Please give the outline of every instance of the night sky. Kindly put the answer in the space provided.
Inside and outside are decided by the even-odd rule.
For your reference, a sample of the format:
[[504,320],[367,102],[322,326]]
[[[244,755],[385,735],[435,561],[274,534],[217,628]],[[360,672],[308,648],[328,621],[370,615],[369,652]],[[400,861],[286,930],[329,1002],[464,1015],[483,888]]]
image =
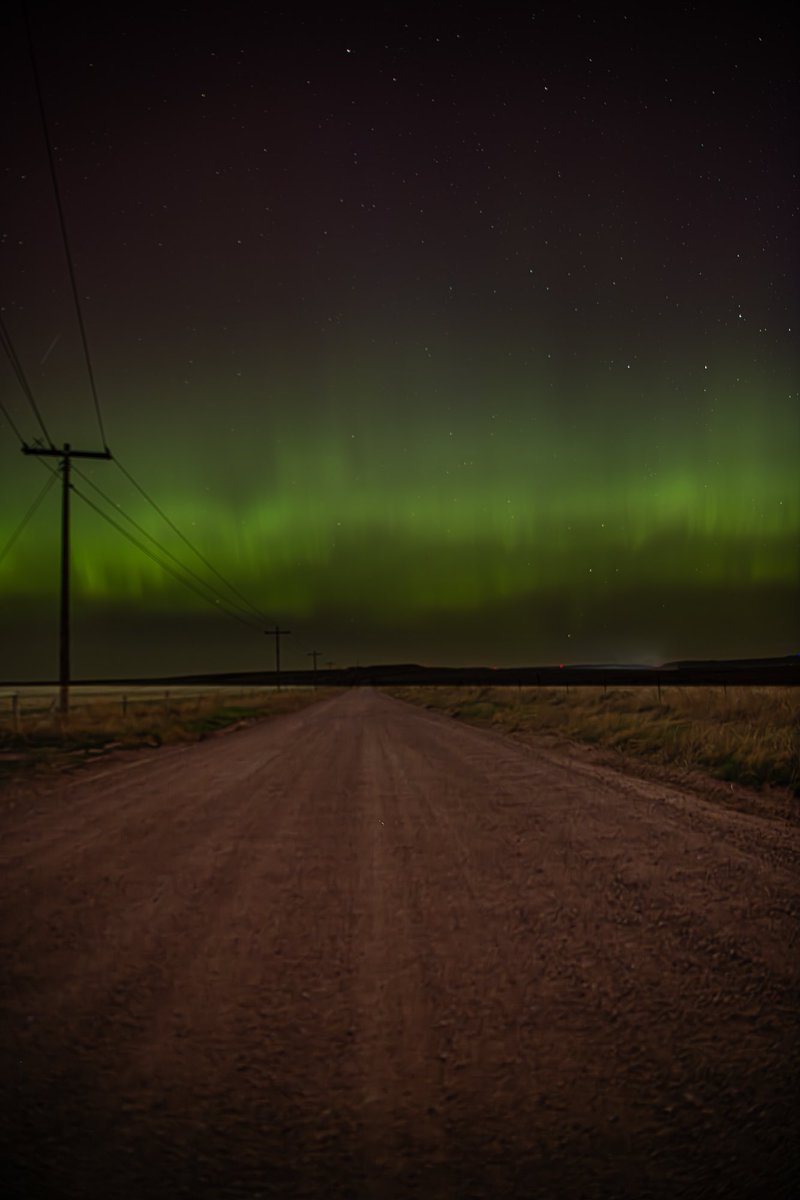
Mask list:
[[[656,662],[689,657],[795,653],[800,595],[800,408],[797,404],[794,37],[769,7],[629,7],[628,12],[489,6],[480,15],[374,6],[367,16],[233,3],[215,9],[31,5],[34,39],[105,432],[112,453],[213,565],[272,620],[293,631],[282,651],[286,666],[308,666],[312,647],[337,664],[402,661],[499,665],[557,662]],[[5,24],[1,64],[4,122],[0,306],[52,440],[102,449],[72,301],[23,22],[18,15]],[[74,673],[81,676],[262,668],[274,661],[259,618],[249,628],[185,589],[75,497],[73,505]],[[0,678],[42,678],[57,673],[59,490],[54,485],[0,567],[3,635]],[[0,413],[0,552],[47,478]],[[113,462],[80,468],[161,544],[223,589]],[[5,357],[0,365],[0,398],[26,441],[42,434]],[[79,478],[75,482],[101,509],[105,501]]]

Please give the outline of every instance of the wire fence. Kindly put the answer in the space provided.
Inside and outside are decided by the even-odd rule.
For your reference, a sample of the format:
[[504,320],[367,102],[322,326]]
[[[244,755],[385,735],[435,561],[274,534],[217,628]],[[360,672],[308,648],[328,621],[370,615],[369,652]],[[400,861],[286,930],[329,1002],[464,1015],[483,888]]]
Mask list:
[[[112,717],[123,718],[150,713],[163,715],[200,709],[222,708],[227,705],[256,706],[277,694],[274,686],[244,688],[235,686],[208,688],[173,687],[169,688],[126,686],[112,689],[76,686],[70,689],[70,704],[68,720],[84,717]],[[59,709],[59,689],[53,686],[0,689],[0,727],[21,732],[28,726],[50,720],[63,722]]]

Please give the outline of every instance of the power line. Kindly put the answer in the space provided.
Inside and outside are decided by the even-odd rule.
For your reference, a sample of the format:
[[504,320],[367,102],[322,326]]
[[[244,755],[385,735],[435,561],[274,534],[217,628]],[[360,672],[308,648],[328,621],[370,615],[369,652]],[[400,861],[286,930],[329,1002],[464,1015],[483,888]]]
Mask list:
[[77,450],[68,443],[64,443],[61,448],[22,445],[23,454],[40,458],[58,458],[60,462],[61,486],[61,543],[59,623],[59,707],[62,718],[66,719],[69,711],[69,698],[71,674],[70,624],[71,600],[70,573],[70,540],[71,476],[72,460],[76,458],[102,460],[111,460],[111,453],[107,448],[103,451]]
[[237,609],[253,628],[257,627],[250,617],[245,611],[234,604],[212,584],[204,579],[184,563],[148,531],[133,518],[115,501],[110,497],[82,471],[73,468],[74,472],[79,476],[141,534],[154,544],[160,552],[172,560],[182,570],[192,577],[202,586],[215,595],[225,604],[230,605],[232,609]]
[[27,5],[23,4],[23,9],[30,56],[39,110],[57,208],[62,239],[66,257],[73,296],[93,401],[104,449],[108,448],[95,381],[90,352],[83,317],[58,180],[52,145],[46,115],[41,84],[34,47],[32,31]]
[[129,481],[170,527],[216,577],[238,597],[249,610],[263,622],[268,624],[270,619],[249,601],[247,597],[218,571],[216,567],[200,552],[134,478],[115,456],[114,462]]
[[[111,506],[164,554],[173,560],[181,570],[198,581],[201,586],[221,599],[215,600],[180,575],[153,553],[72,484],[71,490],[81,499],[157,565],[184,586],[202,598],[217,611],[222,611],[248,628],[274,635],[274,630],[262,630],[240,608],[238,612],[226,606],[232,603],[209,582],[201,578],[123,510],[121,506],[110,497],[83,472],[73,466],[72,470],[78,475]],[[191,544],[126,470],[121,467],[124,473],[174,530],[198,555],[203,562],[207,561]],[[59,472],[40,457],[40,464],[51,473],[52,479],[58,478]],[[279,656],[279,643],[276,637],[276,651]],[[281,670],[276,659],[276,675]],[[212,565],[208,564],[214,573],[220,575]],[[238,591],[232,585],[228,584],[232,591]],[[279,630],[279,634],[284,635],[287,631]],[[320,652],[315,650],[314,656],[319,656]],[[254,610],[259,617],[263,615]],[[316,657],[314,664],[316,674]]]
[[99,515],[162,569],[171,575],[184,586],[197,594],[217,611],[222,611],[240,623],[251,629],[256,628],[253,622],[246,620],[237,613],[225,607],[218,601],[212,600],[209,596],[176,572],[167,564],[162,561],[123,527],[100,508],[82,492],[77,488],[73,487],[74,493]]
[[[216,595],[221,597],[225,603],[232,605],[246,617],[249,610],[268,625],[269,619],[201,553],[133,476],[115,455],[114,461],[128,480],[176,534],[214,575],[236,596],[242,601],[246,609],[232,601],[207,580],[203,579],[184,563],[162,545],[127,514],[83,473],[77,471],[106,501],[114,506],[123,516],[164,553],[168,554],[180,567]],[[280,676],[280,654],[279,643],[276,636],[276,676]],[[288,631],[278,631],[277,625],[274,630],[265,630],[272,636],[277,630],[281,636]]]
[[57,471],[52,471],[50,477],[38,494],[36,498],[30,506],[16,529],[0,554],[0,565],[9,552],[29,521],[33,516],[41,503],[57,478]]
[[[0,339],[22,390],[29,402],[45,438],[49,445],[54,445],[48,432],[19,359],[4,321],[0,312]],[[24,440],[6,412],[8,419],[23,444]]]
[[322,652],[316,649],[307,652],[307,657],[312,657],[313,661],[313,679],[314,691],[317,687],[317,664],[318,660],[321,656]]
[[[60,660],[61,664],[61,711],[68,712],[69,666],[69,497],[72,492],[105,520],[159,567],[218,611],[222,611],[250,629],[258,628],[252,620],[246,620],[202,591],[160,559],[70,482],[73,457],[111,458],[109,450],[102,453],[74,451],[66,444],[61,452],[55,449],[39,449],[23,446],[24,453],[35,455],[51,476],[47,486],[51,485],[55,477],[62,476],[62,627]],[[47,457],[62,457],[61,471],[52,468],[43,460]],[[110,504],[114,504],[91,480],[86,479]],[[81,471],[81,477],[86,478]]]
[[[48,125],[40,76],[35,52],[31,23],[27,8],[23,2],[23,10],[28,46],[40,117],[74,303],[94,406],[106,457],[110,457],[100,406],[72,256],[50,132]],[[201,553],[122,465],[118,463],[120,469],[129,481],[200,560],[245,607],[263,622],[270,620]],[[36,414],[47,442],[54,450],[54,445],[47,431],[12,345],[3,327],[3,342],[19,381]],[[86,477],[81,475],[92,486],[130,522],[179,565],[182,570],[191,575],[217,596],[221,596],[217,589],[188,568],[135,522]],[[125,530],[110,518],[77,489],[73,489],[84,501],[164,569],[193,591],[197,590],[154,556]],[[3,407],[4,415],[25,449],[25,443],[7,410]],[[253,624],[228,609],[223,610],[242,623]],[[212,601],[203,593],[197,593],[216,607],[218,602]],[[227,603],[233,603],[225,596]]]
[[280,682],[280,638],[283,636],[289,636],[292,631],[285,630],[281,630],[277,624],[273,630],[265,630],[266,635],[275,636],[275,664],[276,686],[279,691],[281,687]]
[[[279,637],[284,636],[289,632],[278,628],[263,630],[246,615],[227,607],[229,601],[211,584],[197,575],[124,511],[120,505],[110,497],[86,475],[73,465],[71,470],[87,483],[111,506],[164,554],[173,560],[182,571],[196,579],[201,586],[221,599],[216,600],[180,575],[120,525],[74,485],[70,485],[70,490],[157,565],[185,587],[199,596],[217,612],[221,611],[249,629],[255,629],[276,637],[276,678],[280,679],[280,650]],[[51,466],[42,458],[37,458],[42,466],[51,475],[46,488],[52,485],[53,481],[59,477],[59,471]],[[314,678],[316,679],[317,660],[320,655],[320,651],[313,651],[308,654],[314,658]],[[334,664],[327,662],[329,668]]]
[[[105,454],[97,457],[111,457],[106,437],[70,245],[53,148],[47,118],[29,14],[23,2],[23,11],[33,78],[64,250],[92,397]],[[219,572],[178,528],[126,469],[118,462],[119,467],[131,483],[198,558],[262,623],[269,620],[240,590]],[[3,345],[22,389],[29,401],[51,451],[55,450],[5,326],[0,318]],[[163,563],[77,489],[73,488],[76,494],[161,567],[216,608],[220,602],[213,601]],[[222,596],[215,587],[202,579],[142,528],[85,476],[81,473],[82,477],[154,544],[176,562],[183,571],[191,575],[217,596]],[[0,404],[1,410],[26,453],[36,452],[28,448],[17,427],[4,405]],[[226,608],[222,608],[233,618],[252,627],[252,622]],[[224,597],[228,604],[233,602]]]
[[[73,485],[65,485],[161,568],[212,606],[250,628],[260,628],[260,623],[269,621],[247,598],[207,560],[120,462],[120,469],[131,483],[181,539],[220,581],[246,605],[246,609],[238,605],[207,580],[203,579],[131,517],[91,479],[76,467],[71,468],[112,507],[186,574],[195,579],[207,591],[202,591],[172,569],[116,522]],[[58,471],[47,464],[40,455],[57,453],[45,426],[10,338],[0,315],[0,332],[4,346],[22,388],[30,402],[50,447],[46,452],[28,446],[4,404],[0,400],[0,408],[25,453],[34,454],[50,474],[50,478],[0,557],[0,563],[9,551],[58,475]],[[255,625],[247,610],[259,617],[259,626]],[[106,453],[100,457],[111,457],[106,445]],[[213,600],[207,592],[218,598]]]
[[[218,597],[216,600],[181,576],[100,508],[82,492],[73,485],[71,490],[162,569],[166,571],[175,579],[203,599],[217,611],[223,611],[228,615],[250,628],[263,632],[260,625],[256,623],[240,609],[238,612],[227,606],[232,603],[211,584],[199,576],[123,510],[121,506],[110,497],[83,472],[73,466],[73,471],[87,483],[110,505],[145,537],[153,543],[161,553],[172,559],[182,571],[191,576],[204,588]],[[55,479],[58,475],[58,471],[39,459]]]
[[10,414],[1,400],[0,401],[0,411],[2,411],[8,423],[21,445],[25,444],[21,434]]

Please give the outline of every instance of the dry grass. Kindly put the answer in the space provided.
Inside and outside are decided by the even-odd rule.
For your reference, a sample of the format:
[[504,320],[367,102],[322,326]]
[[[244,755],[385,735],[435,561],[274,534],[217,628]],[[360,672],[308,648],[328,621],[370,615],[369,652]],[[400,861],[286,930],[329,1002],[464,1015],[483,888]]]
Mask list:
[[245,693],[234,691],[197,695],[123,696],[78,699],[65,722],[49,703],[28,704],[15,715],[8,706],[0,715],[0,779],[32,767],[62,767],[118,749],[165,745],[200,740],[219,730],[255,719],[262,719],[298,710],[331,692],[315,692],[308,689],[289,689],[279,692],[269,690]]
[[718,687],[662,688],[660,699],[656,687],[640,687],[596,688],[410,688],[396,691],[398,696],[465,720],[511,732],[548,732],[614,749],[655,762],[690,769],[700,769],[717,778],[753,787],[780,786],[800,796],[800,689],[772,687]]

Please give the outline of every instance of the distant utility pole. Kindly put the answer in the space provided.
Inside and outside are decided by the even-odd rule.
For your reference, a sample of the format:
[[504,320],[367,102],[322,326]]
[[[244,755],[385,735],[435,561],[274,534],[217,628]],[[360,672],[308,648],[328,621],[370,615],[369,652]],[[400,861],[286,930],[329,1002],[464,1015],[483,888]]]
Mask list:
[[111,460],[112,456],[108,449],[98,452],[74,450],[68,442],[60,449],[54,446],[47,448],[23,444],[22,452],[27,455],[59,458],[62,478],[61,562],[60,619],[59,672],[59,710],[65,717],[69,710],[70,661],[70,464],[72,458]]
[[291,631],[280,630],[277,624],[274,629],[265,631],[266,634],[275,637],[275,661],[276,683],[277,690],[280,690],[280,637],[290,635]]
[[313,650],[306,655],[313,658],[313,674],[314,686],[316,689],[317,683],[317,663],[318,659],[321,655],[321,652],[317,650]]

